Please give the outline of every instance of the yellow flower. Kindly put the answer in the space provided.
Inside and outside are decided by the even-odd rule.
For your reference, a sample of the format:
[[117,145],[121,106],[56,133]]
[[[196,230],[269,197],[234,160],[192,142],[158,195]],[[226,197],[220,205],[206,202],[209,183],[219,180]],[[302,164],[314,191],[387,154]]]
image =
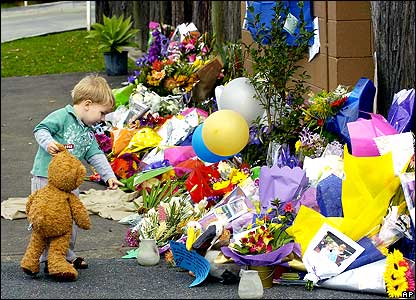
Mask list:
[[270,230],[273,231],[278,229],[283,225],[280,223],[271,223],[269,226]]
[[386,281],[387,292],[389,297],[392,298],[401,298],[404,291],[406,291],[408,288],[408,284],[406,280],[406,278],[402,278],[392,281]]
[[403,266],[400,266],[400,262],[404,260],[403,254],[398,250],[394,249],[392,253],[388,253],[386,260],[386,267],[385,271],[383,275],[386,285],[388,296],[393,298],[398,298],[402,297],[402,292],[408,290],[408,284],[405,273],[406,273],[407,267]]
[[245,173],[241,171],[237,171],[234,175],[234,176],[231,177],[231,183],[233,184],[237,184],[243,182],[248,176],[248,174],[245,174]]
[[299,152],[300,148],[301,148],[302,144],[300,140],[298,140],[295,144],[295,151],[298,152]]
[[193,62],[192,66],[193,64],[193,67],[198,68],[199,68],[204,65],[203,61],[201,59],[197,59]]
[[220,190],[229,186],[230,182],[230,180],[224,180],[226,181],[215,182],[213,185],[213,189],[216,190]]
[[155,70],[152,70],[151,75],[148,74],[147,77],[147,81],[149,85],[155,86],[159,86],[160,82],[165,76],[165,70],[163,70],[159,72]]

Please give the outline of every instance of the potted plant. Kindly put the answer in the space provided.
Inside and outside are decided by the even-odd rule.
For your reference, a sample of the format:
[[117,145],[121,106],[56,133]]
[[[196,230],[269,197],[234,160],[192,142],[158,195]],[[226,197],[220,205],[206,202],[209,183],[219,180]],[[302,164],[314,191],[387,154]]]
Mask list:
[[138,47],[138,44],[131,40],[139,30],[132,27],[131,17],[125,19],[123,14],[118,18],[114,15],[110,18],[104,15],[103,16],[103,24],[97,23],[90,25],[92,29],[86,37],[87,38],[97,39],[99,42],[99,50],[104,51],[104,58],[107,75],[114,76],[127,74],[128,58],[128,51],[123,48],[125,47]]

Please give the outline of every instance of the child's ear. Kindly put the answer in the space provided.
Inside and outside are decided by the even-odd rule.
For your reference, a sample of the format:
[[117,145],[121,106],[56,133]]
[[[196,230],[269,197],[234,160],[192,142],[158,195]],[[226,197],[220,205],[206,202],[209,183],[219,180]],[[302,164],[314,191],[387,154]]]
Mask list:
[[84,105],[87,109],[88,108],[94,103],[89,99],[88,99],[84,101]]

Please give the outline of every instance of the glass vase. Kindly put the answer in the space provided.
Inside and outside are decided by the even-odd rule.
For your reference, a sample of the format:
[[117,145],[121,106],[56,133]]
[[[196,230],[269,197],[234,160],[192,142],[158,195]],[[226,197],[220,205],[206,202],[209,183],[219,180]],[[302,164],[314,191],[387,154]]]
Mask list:
[[258,271],[254,270],[248,270],[240,269],[240,280],[238,288],[238,294],[241,299],[259,299],[263,297],[263,287],[262,282],[259,276]]
[[160,259],[159,251],[155,239],[141,239],[140,242],[136,257],[139,264],[143,266],[151,266],[156,265],[159,263]]

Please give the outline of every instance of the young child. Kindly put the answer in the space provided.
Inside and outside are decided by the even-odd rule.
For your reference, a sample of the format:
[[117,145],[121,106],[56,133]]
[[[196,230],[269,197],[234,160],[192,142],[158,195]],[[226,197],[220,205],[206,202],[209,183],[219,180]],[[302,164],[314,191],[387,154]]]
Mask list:
[[[110,189],[116,189],[124,184],[118,181],[105,155],[97,143],[92,126],[100,121],[104,121],[105,115],[113,111],[115,100],[110,87],[105,79],[97,75],[88,75],[79,81],[75,86],[71,94],[73,101],[73,105],[68,105],[51,113],[36,126],[33,131],[35,138],[39,145],[34,161],[33,167],[31,172],[32,176],[31,193],[41,188],[47,184],[47,176],[48,166],[52,157],[59,152],[56,142],[62,144],[74,155],[80,160],[84,160],[93,166]],[[77,257],[73,250],[74,249],[77,233],[77,227],[74,222],[73,227],[71,241],[66,255],[66,259],[73,264],[75,268],[82,269],[88,268],[88,265],[82,257]],[[40,262],[45,262],[45,272],[47,272],[47,248],[40,258]],[[72,192],[79,197],[79,188]]]

